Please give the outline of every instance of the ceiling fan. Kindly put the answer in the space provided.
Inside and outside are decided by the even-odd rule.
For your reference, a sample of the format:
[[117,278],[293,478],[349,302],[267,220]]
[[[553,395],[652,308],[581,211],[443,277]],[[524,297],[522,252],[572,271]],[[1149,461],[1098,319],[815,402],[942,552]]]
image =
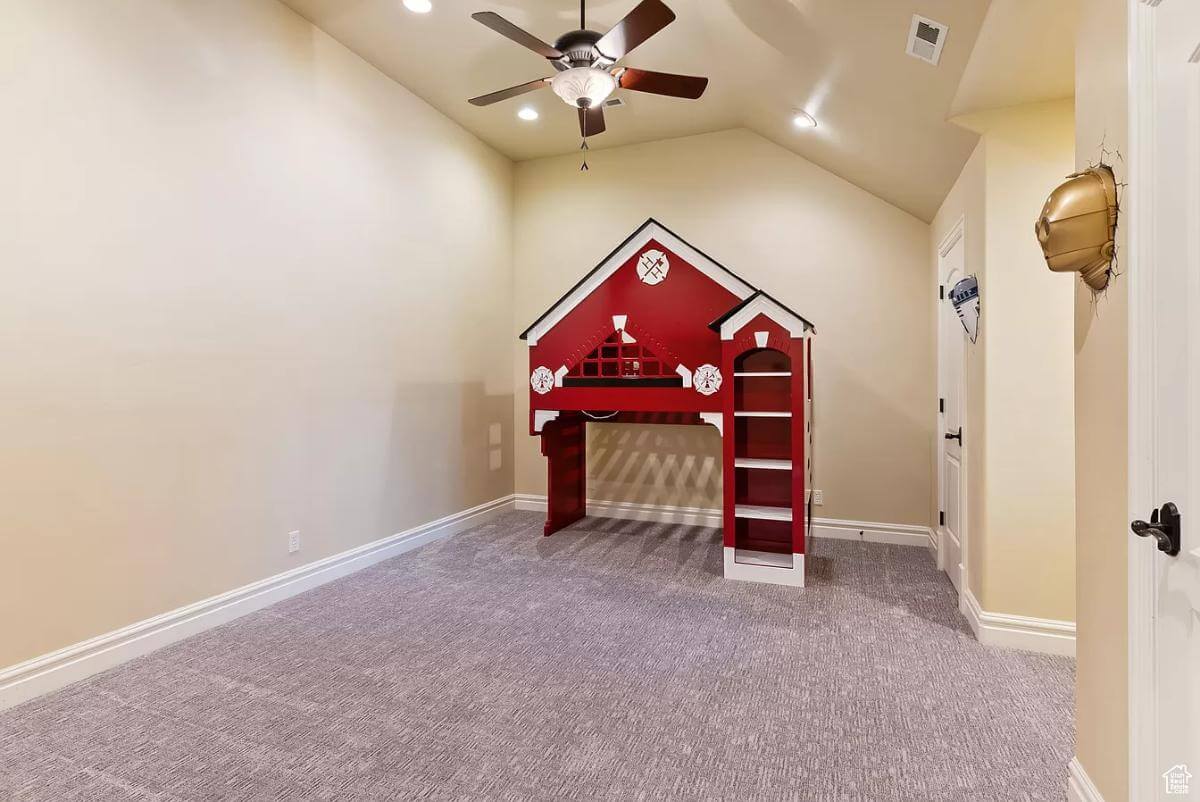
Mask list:
[[580,1],[580,29],[565,33],[551,46],[493,12],[477,12],[472,18],[550,61],[557,74],[470,99],[472,105],[485,106],[548,86],[566,103],[577,108],[581,134],[585,138],[606,130],[602,103],[617,88],[697,100],[707,88],[708,78],[649,71],[616,65],[630,52],[673,21],[676,15],[660,0],[644,0],[605,34],[586,29],[585,0]]

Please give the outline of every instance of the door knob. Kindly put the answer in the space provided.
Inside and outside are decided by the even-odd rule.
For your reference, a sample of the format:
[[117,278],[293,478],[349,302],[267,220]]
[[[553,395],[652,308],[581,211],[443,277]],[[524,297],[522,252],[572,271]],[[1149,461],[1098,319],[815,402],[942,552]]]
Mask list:
[[960,446],[962,445],[962,427],[960,426],[956,433],[945,433],[944,439],[949,440],[957,440]]
[[1162,506],[1160,510],[1153,510],[1150,523],[1140,520],[1136,520],[1131,523],[1131,530],[1140,537],[1153,537],[1157,544],[1157,549],[1171,556],[1175,556],[1179,554],[1181,547],[1181,517],[1175,504],[1168,502]]

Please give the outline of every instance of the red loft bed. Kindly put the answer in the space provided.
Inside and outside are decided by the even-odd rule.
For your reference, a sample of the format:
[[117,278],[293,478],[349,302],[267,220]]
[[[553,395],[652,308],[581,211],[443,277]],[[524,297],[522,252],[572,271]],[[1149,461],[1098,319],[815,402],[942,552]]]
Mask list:
[[548,503],[544,534],[549,535],[586,515],[586,427],[588,421],[682,423],[715,426],[723,437],[724,576],[730,578],[803,586],[812,460],[812,324],[761,290],[754,287],[658,223],[649,219],[520,335],[530,351],[530,434],[539,437],[548,468]]

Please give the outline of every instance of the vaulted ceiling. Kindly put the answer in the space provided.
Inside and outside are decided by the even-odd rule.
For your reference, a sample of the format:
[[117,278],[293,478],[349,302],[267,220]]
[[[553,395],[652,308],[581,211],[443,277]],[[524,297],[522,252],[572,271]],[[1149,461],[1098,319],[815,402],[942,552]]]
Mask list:
[[1080,9],[1080,0],[1001,0],[990,7],[964,72],[950,110],[951,118],[985,110],[1071,97],[1074,93],[1074,40],[1076,23]]
[[[607,111],[608,130],[589,142],[596,149],[738,127],[749,128],[922,219],[930,220],[975,145],[976,135],[947,122],[955,94],[988,7],[988,0],[667,0],[678,19],[621,62],[646,69],[708,76],[712,82],[701,101],[687,101],[617,90],[628,105]],[[481,109],[467,104],[467,98],[553,74],[544,60],[469,18],[474,11],[494,11],[548,42],[579,25],[579,6],[571,0],[434,0],[431,14],[408,13],[399,0],[285,0],[294,10],[505,155],[518,161],[575,151],[580,143],[576,114],[548,89]],[[950,26],[939,66],[931,66],[904,53],[914,12]],[[594,0],[588,4],[588,28],[603,31],[625,15],[637,0]],[[795,109],[805,109],[819,121],[816,129],[798,130],[791,124]],[[515,116],[522,104],[535,106],[541,118],[529,123]]]

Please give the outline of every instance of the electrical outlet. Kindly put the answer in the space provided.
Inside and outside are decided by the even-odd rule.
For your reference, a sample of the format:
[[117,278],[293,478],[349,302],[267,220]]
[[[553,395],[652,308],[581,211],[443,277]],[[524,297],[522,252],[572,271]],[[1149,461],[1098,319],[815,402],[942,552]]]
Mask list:
[[823,490],[813,490],[813,502],[815,506],[823,506]]
[[300,531],[296,530],[288,533],[288,552],[289,554],[297,552],[300,550]]

